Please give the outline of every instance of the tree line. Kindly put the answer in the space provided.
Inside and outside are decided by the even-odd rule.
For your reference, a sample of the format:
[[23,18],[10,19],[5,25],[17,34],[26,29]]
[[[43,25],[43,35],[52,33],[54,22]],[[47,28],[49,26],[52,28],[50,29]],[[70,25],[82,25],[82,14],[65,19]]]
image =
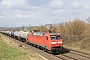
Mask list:
[[[78,18],[74,19],[73,21],[61,22],[57,24],[52,24],[52,28],[51,31],[53,32],[57,32],[61,34],[62,35],[74,35],[74,36],[78,35],[88,37],[90,37],[90,24]],[[41,26],[40,26],[36,28],[31,28],[28,30],[34,30],[35,29],[41,32],[47,32],[48,29],[43,25]]]

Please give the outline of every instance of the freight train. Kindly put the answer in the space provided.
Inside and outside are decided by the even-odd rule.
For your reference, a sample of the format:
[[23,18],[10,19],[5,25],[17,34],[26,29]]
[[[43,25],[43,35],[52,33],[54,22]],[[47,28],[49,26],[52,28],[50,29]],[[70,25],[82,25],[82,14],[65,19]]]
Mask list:
[[38,48],[42,49],[43,51],[47,51],[51,53],[60,53],[63,49],[63,42],[60,34],[58,33],[52,33],[38,32],[31,32],[27,31],[29,32],[19,31],[0,31],[2,33],[14,38],[21,41],[26,42],[29,44],[33,45]]

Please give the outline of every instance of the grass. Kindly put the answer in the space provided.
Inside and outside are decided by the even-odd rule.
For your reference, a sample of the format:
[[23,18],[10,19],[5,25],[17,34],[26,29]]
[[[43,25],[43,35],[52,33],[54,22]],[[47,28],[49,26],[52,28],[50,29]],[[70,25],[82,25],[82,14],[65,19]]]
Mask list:
[[19,50],[14,47],[10,46],[5,42],[3,40],[0,34],[0,60],[5,60],[12,59],[13,60],[17,58],[18,56],[23,55],[27,55],[27,53],[25,52],[23,52]]
[[[8,45],[7,42],[6,43],[0,34],[0,60],[45,60],[43,58],[38,55],[33,51],[29,49],[30,50],[23,50],[25,51],[21,50],[25,48],[17,48],[16,46]],[[6,39],[7,39],[7,38],[6,37]]]

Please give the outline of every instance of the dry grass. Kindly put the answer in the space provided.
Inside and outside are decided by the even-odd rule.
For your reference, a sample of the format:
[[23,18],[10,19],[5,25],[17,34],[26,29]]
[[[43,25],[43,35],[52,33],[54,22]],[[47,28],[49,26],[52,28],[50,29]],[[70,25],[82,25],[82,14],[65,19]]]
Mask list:
[[82,36],[64,36],[62,37],[63,39],[64,45],[68,47],[74,48],[75,49],[82,50],[88,52],[90,52],[90,46],[89,48],[90,44],[90,39],[85,38]]

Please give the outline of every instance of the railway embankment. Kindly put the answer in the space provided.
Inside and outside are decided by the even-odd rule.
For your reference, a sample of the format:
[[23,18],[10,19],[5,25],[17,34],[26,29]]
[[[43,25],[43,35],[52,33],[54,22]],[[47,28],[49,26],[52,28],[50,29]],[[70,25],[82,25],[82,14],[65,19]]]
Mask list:
[[46,60],[44,58],[40,56],[36,53],[31,50],[30,50],[23,46],[20,46],[20,44],[17,44],[13,39],[9,38],[4,35],[0,34],[0,60]]
[[90,53],[90,46],[89,48],[90,44],[90,38],[86,38],[83,36],[62,36],[62,37],[64,44],[65,47],[69,47],[70,48],[79,50],[84,51],[88,53]]

